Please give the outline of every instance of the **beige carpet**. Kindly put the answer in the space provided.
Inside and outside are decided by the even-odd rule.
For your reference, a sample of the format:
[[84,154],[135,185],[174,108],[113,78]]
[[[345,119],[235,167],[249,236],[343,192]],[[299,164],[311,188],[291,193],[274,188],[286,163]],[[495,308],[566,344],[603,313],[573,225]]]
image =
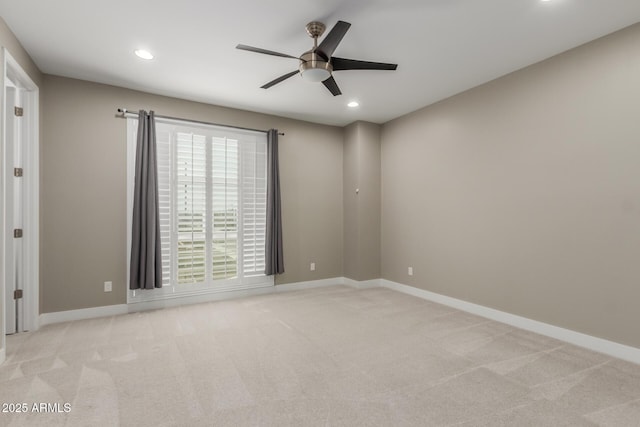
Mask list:
[[360,425],[561,426],[640,426],[640,366],[618,360],[386,289],[357,290],[336,286],[46,326],[39,331],[8,337],[8,359],[0,368],[0,403],[48,403],[71,404],[69,413],[0,413],[0,425],[23,426],[212,426],[356,426]]

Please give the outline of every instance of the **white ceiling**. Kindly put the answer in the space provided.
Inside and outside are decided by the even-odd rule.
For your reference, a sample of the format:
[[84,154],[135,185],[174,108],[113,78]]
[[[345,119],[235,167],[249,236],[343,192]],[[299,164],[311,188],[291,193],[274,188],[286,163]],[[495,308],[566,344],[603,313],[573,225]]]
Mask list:
[[[640,0],[388,0],[160,0],[150,1],[119,0],[99,1],[75,0],[0,0],[0,14],[43,72],[131,88],[154,93],[333,125],[345,125],[356,120],[384,122],[640,21]],[[335,52],[336,56],[373,61],[399,63],[398,71],[341,71],[334,75],[344,95],[335,98],[319,83],[309,83],[296,76],[265,91],[260,85],[297,68],[296,60],[236,50],[235,46],[240,43],[298,56],[313,45],[304,28],[306,22],[320,19],[329,29],[340,19],[353,25]],[[145,62],[132,54],[140,46],[154,52],[155,59]],[[358,100],[362,106],[354,110],[345,107],[349,100]]]

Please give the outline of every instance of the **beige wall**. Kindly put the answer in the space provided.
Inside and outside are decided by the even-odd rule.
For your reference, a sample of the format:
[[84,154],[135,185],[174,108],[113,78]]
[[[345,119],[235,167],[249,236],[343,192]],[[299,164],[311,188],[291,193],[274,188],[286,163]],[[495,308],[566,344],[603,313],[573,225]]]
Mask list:
[[380,168],[380,125],[360,121],[347,126],[344,130],[344,148],[343,165],[344,181],[343,185],[344,227],[344,240],[343,244],[344,262],[344,277],[360,281],[380,278],[380,199],[381,195]]
[[[42,75],[37,67],[10,29],[0,16],[0,47],[8,50],[10,54],[37,85],[41,88],[42,82]],[[0,117],[4,117],[4,91],[1,89],[4,88],[4,69],[0,71]],[[4,330],[5,312],[4,314],[5,296],[0,288],[0,333]],[[0,48],[0,64],[4,64],[4,50]],[[2,166],[4,161],[0,152],[0,173],[2,173]],[[0,337],[0,350],[2,350],[4,345],[4,337]],[[0,119],[0,136],[4,134],[2,127],[2,122]],[[2,214],[0,210],[0,223],[2,223]],[[40,117],[42,117],[42,109],[40,109]],[[3,250],[0,247],[0,256]]]
[[[275,127],[287,134],[280,138],[280,155],[285,266],[286,273],[277,279],[278,284],[342,276],[342,130],[338,128],[152,95],[126,89],[47,75],[45,79],[44,104],[44,147],[42,155],[43,173],[42,202],[44,211],[41,283],[43,302],[42,313],[126,303],[126,120],[115,117],[117,108],[152,109],[158,114],[260,129]],[[103,281],[113,280],[113,293],[103,293]],[[309,272],[309,262],[316,262],[316,272]]]
[[[383,127],[382,146],[382,274],[385,278],[581,332],[639,347],[640,297],[640,25],[634,26],[388,123]],[[407,266],[414,266],[415,276],[407,276]]]

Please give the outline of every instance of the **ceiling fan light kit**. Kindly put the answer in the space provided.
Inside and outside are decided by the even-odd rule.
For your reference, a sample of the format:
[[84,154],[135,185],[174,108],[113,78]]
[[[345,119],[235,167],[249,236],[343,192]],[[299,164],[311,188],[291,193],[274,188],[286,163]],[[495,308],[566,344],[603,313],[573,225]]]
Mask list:
[[332,75],[334,71],[355,70],[396,70],[398,64],[381,63],[333,57],[333,53],[352,24],[339,20],[318,46],[318,37],[322,36],[326,28],[322,22],[313,21],[306,25],[307,34],[315,41],[312,49],[304,53],[299,57],[259,48],[240,44],[235,48],[269,55],[300,60],[298,69],[277,78],[263,85],[262,89],[267,89],[297,74],[301,75],[304,80],[311,82],[322,82],[327,89],[335,96],[340,95],[341,91]]
[[330,78],[333,70],[332,64],[314,51],[310,51],[303,54],[300,58],[299,70],[303,79],[312,82],[320,82]]

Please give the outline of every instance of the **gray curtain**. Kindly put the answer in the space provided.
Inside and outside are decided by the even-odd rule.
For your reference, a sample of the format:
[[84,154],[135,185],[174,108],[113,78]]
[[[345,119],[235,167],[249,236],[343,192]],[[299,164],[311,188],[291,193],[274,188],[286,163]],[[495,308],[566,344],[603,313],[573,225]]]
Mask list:
[[268,275],[280,274],[284,273],[283,249],[282,240],[281,203],[279,172],[278,147],[278,130],[272,129],[267,132],[268,150],[267,179],[267,209],[266,242],[266,260],[265,274]]
[[130,275],[130,289],[152,289],[162,287],[161,243],[159,217],[155,120],[153,110],[148,113],[140,109],[139,114],[135,170],[135,179],[131,244]]

